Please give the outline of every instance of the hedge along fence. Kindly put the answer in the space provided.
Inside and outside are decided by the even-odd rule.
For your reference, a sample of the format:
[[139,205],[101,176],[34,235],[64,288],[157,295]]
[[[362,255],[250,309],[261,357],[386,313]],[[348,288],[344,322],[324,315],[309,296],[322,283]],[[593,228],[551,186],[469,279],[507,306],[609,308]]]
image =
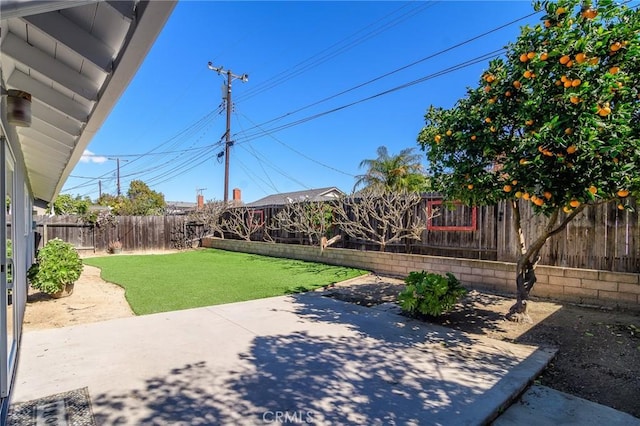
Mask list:
[[[490,290],[498,293],[515,294],[515,263],[436,256],[331,248],[326,248],[322,253],[318,247],[312,246],[258,242],[212,238],[204,238],[201,243],[203,247],[304,260],[363,269],[386,275],[405,277],[409,272],[422,270],[441,273],[452,272],[466,287]],[[623,273],[549,266],[539,266],[536,270],[537,282],[532,291],[532,296],[569,302],[640,309],[640,274]]]

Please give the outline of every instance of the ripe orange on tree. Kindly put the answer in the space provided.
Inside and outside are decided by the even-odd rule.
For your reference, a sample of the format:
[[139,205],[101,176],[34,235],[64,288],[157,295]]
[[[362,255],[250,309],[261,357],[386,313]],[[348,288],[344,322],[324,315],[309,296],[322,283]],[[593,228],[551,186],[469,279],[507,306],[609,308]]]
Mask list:
[[529,59],[527,54],[523,53],[524,54],[521,54],[519,59],[520,59],[521,62],[527,62]]
[[512,190],[512,186],[507,184],[506,186],[505,184],[503,188],[504,192],[511,192]]
[[597,12],[595,9],[589,8],[583,10],[581,16],[586,19],[593,19],[597,16]]
[[629,195],[629,191],[625,189],[622,189],[618,191],[617,194],[619,197],[624,198],[628,196]]
[[592,184],[589,188],[589,192],[594,195],[597,193],[597,187],[596,187],[593,185]]
[[440,143],[441,139],[441,135],[437,134],[439,135],[435,135],[434,139],[437,144]]
[[472,184],[468,184],[467,187],[470,191],[471,190],[474,188],[474,185]]
[[574,145],[569,145],[571,146],[567,147],[566,152],[569,154],[573,154],[577,151],[577,147]]
[[529,60],[534,59],[536,55],[535,52],[532,51],[527,53],[527,57]]
[[543,195],[547,200],[549,200],[553,197],[552,196],[551,192],[547,191],[545,191]]
[[513,82],[513,86],[517,89],[520,89],[521,88],[521,84],[520,81],[517,80]]
[[613,52],[617,52],[623,46],[621,42],[615,42],[610,46],[610,50]]
[[570,102],[574,104],[578,104],[580,102],[580,98],[576,96],[571,96],[570,98]]
[[447,130],[446,133],[447,136],[451,136],[452,134],[452,130]]
[[575,199],[572,199],[569,204],[571,207],[576,208],[580,206],[581,202]]
[[560,64],[564,65],[568,63],[570,60],[571,59],[569,55],[563,55],[559,60]]
[[620,68],[616,66],[614,66],[609,69],[609,73],[613,75],[617,74],[619,72]]
[[563,210],[565,213],[569,213],[573,210],[568,206],[564,206],[563,209]]
[[577,87],[582,83],[580,79],[573,79],[571,83],[572,87]]
[[546,61],[548,58],[548,54],[547,52],[543,52],[540,56],[540,60],[542,61]]
[[605,117],[611,114],[611,108],[610,108],[608,103],[606,103],[602,105],[604,106],[599,106],[598,109],[597,114],[600,116]]
[[580,64],[584,63],[587,59],[585,54],[581,52],[581,53],[576,54],[575,57],[576,62]]

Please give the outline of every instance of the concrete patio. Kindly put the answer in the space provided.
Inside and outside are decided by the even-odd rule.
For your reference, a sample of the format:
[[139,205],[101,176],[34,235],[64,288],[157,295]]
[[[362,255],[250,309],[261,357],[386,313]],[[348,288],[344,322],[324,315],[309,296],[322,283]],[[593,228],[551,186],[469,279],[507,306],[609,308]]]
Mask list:
[[491,419],[525,388],[552,357],[552,351],[493,340],[411,320],[381,309],[370,309],[324,297],[317,293],[308,293],[61,328],[25,333],[13,397],[13,404],[88,386],[97,424],[250,424],[273,423],[286,418],[318,424],[481,424]]

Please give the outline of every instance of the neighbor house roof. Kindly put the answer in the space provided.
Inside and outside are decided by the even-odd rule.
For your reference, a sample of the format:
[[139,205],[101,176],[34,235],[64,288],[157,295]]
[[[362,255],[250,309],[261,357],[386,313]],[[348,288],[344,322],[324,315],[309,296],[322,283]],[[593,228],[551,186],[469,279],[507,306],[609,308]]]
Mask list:
[[2,126],[8,138],[17,140],[21,147],[29,181],[34,197],[48,202],[55,198],[86,148],[132,79],[175,6],[176,1],[147,1],[143,0],[101,1],[82,0],[74,1],[2,0],[0,6],[1,49],[0,64],[0,84],[4,90],[17,89],[31,94],[32,123],[30,127],[14,127],[9,125],[6,114],[1,114]]
[[327,188],[322,188],[284,193],[274,194],[255,201],[251,203],[246,204],[247,207],[258,207],[272,205],[283,205],[298,201],[330,201],[344,195],[342,191],[335,187],[325,187]]

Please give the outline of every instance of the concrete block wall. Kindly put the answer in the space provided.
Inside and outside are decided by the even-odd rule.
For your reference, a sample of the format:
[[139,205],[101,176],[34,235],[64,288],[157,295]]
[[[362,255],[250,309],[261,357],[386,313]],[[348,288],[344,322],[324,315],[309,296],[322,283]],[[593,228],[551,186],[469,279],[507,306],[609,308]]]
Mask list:
[[[335,248],[326,248],[322,253],[319,247],[287,244],[280,244],[211,238],[205,238],[201,244],[206,247],[278,257],[283,257],[365,269],[379,274],[403,277],[412,271],[424,270],[443,274],[449,272],[453,273],[467,288],[485,289],[500,293],[514,294],[515,290],[515,264],[504,262],[371,251],[363,251]],[[602,306],[630,308],[640,310],[640,274],[623,273],[549,266],[539,266],[536,270],[537,282],[531,294],[535,297]]]

